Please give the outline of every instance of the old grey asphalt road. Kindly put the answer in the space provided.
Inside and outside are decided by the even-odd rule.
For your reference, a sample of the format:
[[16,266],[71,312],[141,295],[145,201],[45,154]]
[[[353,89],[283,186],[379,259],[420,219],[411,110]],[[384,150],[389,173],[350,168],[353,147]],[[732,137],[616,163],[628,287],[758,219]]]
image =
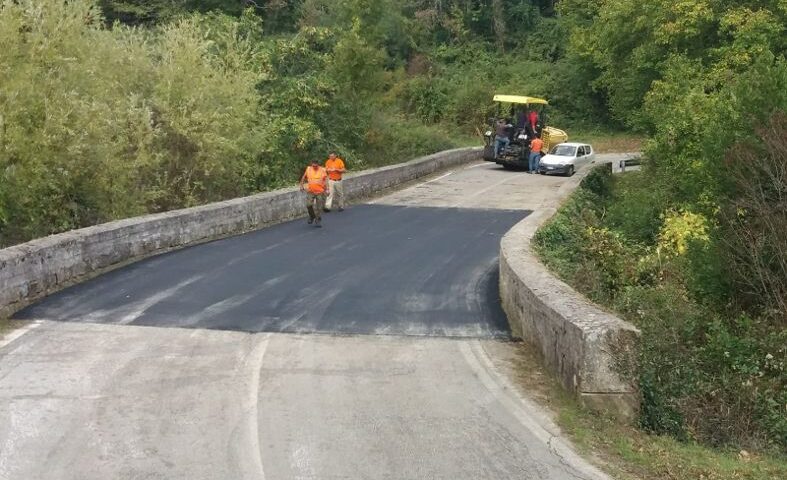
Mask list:
[[604,476],[574,455],[547,418],[513,390],[488,349],[509,348],[506,325],[496,301],[495,265],[499,238],[511,225],[547,201],[564,180],[506,171],[488,163],[461,168],[366,204],[326,216],[324,229],[312,229],[300,221],[150,259],[65,291],[19,313],[30,321],[28,332],[0,345],[0,479],[302,479],[365,478],[384,479],[447,478],[596,479]]

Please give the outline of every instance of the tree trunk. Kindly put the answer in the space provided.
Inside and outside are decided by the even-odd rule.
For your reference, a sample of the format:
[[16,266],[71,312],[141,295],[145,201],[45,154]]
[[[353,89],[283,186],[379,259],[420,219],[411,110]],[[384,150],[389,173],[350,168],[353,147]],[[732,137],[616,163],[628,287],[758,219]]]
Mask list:
[[496,39],[496,44],[499,51],[504,53],[505,49],[505,38],[506,28],[504,10],[503,0],[492,0],[493,28]]

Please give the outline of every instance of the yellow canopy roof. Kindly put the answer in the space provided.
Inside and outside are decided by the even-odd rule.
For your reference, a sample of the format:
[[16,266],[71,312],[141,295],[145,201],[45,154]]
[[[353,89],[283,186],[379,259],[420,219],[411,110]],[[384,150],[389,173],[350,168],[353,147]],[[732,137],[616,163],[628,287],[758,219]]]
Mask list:
[[524,96],[508,95],[495,95],[493,100],[497,102],[501,102],[519,104],[539,104],[548,105],[548,101],[540,98]]

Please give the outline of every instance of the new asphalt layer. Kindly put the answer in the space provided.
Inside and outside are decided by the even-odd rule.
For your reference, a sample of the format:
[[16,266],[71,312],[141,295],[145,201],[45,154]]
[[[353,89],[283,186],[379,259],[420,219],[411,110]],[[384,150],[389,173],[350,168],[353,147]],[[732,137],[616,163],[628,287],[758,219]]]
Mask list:
[[497,260],[500,237],[529,212],[518,210],[491,210],[378,205],[363,205],[324,215],[323,228],[309,226],[301,219],[238,237],[226,239],[154,257],[72,287],[20,312],[16,318],[148,326],[200,328],[260,332],[414,335],[481,337],[507,336],[508,326],[498,300]]

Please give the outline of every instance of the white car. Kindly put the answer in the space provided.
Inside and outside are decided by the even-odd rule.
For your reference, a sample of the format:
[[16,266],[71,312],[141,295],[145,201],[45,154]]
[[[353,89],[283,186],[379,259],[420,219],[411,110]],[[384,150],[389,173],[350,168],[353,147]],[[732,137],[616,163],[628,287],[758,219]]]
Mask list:
[[582,167],[595,161],[595,154],[590,144],[568,142],[555,145],[549,153],[541,158],[538,171],[542,174],[553,173],[557,173],[569,176],[573,175],[575,171]]

